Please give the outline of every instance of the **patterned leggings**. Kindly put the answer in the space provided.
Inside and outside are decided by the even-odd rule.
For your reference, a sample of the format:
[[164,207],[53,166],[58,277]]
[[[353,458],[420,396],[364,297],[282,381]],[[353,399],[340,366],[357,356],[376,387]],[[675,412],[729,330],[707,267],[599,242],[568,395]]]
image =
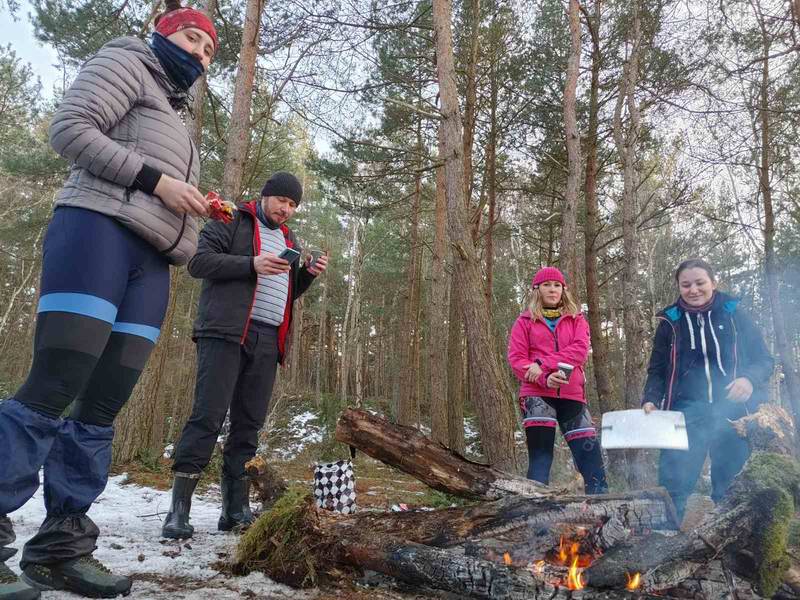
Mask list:
[[582,402],[564,399],[531,396],[520,398],[520,407],[522,414],[529,456],[528,478],[545,484],[549,483],[550,470],[552,465],[556,426],[559,426],[571,450],[576,467],[583,477],[586,494],[606,493],[608,489],[602,457],[594,426],[587,406]]

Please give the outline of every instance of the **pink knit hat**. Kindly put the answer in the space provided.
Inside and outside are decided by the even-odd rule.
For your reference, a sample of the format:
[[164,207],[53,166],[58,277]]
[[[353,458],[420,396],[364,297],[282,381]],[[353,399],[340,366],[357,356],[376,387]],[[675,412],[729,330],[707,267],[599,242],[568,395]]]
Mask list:
[[562,286],[566,286],[566,282],[564,277],[560,270],[554,267],[544,267],[536,273],[531,285],[535,288],[547,281],[555,281],[560,282]]

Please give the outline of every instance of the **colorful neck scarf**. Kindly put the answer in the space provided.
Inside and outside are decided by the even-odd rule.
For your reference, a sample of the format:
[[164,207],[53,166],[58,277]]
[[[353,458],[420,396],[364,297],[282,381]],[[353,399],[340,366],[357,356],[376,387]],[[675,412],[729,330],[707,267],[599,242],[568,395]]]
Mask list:
[[549,319],[558,319],[561,315],[561,308],[542,308],[542,314],[544,318]]

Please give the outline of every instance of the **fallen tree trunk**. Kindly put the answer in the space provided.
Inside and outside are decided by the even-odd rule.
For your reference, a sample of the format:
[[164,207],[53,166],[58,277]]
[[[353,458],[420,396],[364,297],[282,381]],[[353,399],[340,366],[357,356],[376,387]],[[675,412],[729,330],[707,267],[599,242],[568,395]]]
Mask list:
[[551,488],[524,478],[497,470],[487,465],[471,461],[424,436],[414,428],[392,424],[388,420],[360,409],[348,409],[343,413],[338,422],[335,434],[337,440],[350,445],[374,458],[399,469],[439,491],[466,498],[478,500],[493,500],[509,496],[545,496],[558,494]]
[[548,531],[559,525],[569,524],[578,526],[597,527],[611,521],[627,530],[640,533],[651,530],[673,530],[677,528],[671,501],[662,489],[602,496],[572,496],[541,498],[516,497],[464,508],[452,508],[433,511],[419,511],[395,513],[361,513],[345,516],[324,512],[320,514],[320,529],[334,530],[350,529],[367,531],[376,536],[390,535],[413,542],[440,547],[457,545],[474,538],[489,538],[511,540],[532,536],[538,530]]

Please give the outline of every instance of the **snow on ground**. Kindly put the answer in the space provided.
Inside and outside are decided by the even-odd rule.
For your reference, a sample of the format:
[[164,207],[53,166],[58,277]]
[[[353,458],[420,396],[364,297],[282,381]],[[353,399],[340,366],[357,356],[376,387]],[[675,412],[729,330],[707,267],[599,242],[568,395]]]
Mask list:
[[319,416],[312,412],[306,411],[300,414],[295,415],[290,419],[284,430],[280,432],[281,442],[278,447],[272,449],[273,454],[282,460],[291,460],[297,457],[307,445],[323,442],[324,436],[323,426],[311,422],[319,420]]
[[[133,577],[134,581],[130,599],[166,600],[171,599],[206,600],[224,600],[238,598],[279,599],[311,599],[315,594],[302,592],[275,583],[258,572],[245,577],[231,577],[214,568],[215,563],[226,560],[235,553],[236,535],[217,531],[216,526],[220,511],[218,490],[211,489],[205,496],[196,496],[192,502],[191,521],[195,528],[194,538],[184,543],[160,538],[161,523],[169,508],[171,493],[133,485],[124,485],[125,474],[110,478],[107,488],[93,506],[89,513],[101,532],[94,555],[115,572]],[[17,536],[16,547],[21,549],[7,564],[17,572],[22,545],[35,533],[44,518],[43,494],[41,487],[28,503],[10,516]],[[80,596],[62,592],[47,592],[42,594],[43,600],[73,600]]]

